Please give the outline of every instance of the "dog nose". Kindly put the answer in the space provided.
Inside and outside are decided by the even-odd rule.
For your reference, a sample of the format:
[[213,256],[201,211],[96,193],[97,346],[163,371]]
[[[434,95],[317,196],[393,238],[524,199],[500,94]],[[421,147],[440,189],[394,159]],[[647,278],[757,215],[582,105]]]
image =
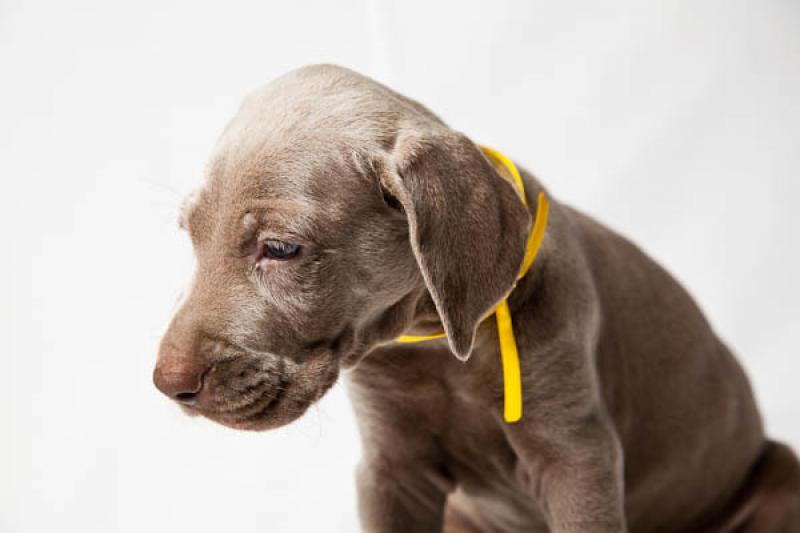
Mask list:
[[156,387],[163,393],[174,400],[186,405],[194,405],[198,395],[203,388],[204,377],[207,367],[203,365],[184,358],[167,358],[157,364],[153,374],[153,381]]

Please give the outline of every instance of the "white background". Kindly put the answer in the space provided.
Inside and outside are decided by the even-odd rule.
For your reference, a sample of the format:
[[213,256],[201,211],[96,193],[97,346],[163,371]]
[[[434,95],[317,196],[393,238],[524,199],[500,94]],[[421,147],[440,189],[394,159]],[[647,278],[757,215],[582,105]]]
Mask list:
[[0,193],[2,369],[0,373],[0,531],[172,532],[263,531],[275,532],[354,531],[357,527],[352,474],[360,446],[347,398],[339,386],[297,424],[267,434],[238,433],[199,419],[187,419],[152,387],[150,377],[158,340],[193,266],[188,239],[176,229],[176,209],[183,195],[201,182],[205,161],[218,134],[246,92],[292,68],[314,62],[336,62],[368,74],[419,100],[477,141],[500,148],[535,172],[560,199],[584,209],[638,242],[689,287],[719,332],[740,355],[753,380],[770,434],[800,447],[800,251],[800,4],[795,0],[634,2],[612,6],[604,2],[377,2],[365,1],[216,3],[144,1],[133,2],[0,0]]

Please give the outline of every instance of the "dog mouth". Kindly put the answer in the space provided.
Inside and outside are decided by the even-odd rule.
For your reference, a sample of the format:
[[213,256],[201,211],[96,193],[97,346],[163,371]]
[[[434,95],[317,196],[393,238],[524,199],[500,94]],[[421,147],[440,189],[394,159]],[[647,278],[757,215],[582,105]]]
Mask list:
[[279,376],[276,381],[262,377],[255,384],[247,385],[243,389],[233,386],[231,391],[221,391],[222,386],[217,385],[208,395],[214,394],[215,398],[204,398],[192,404],[181,406],[185,413],[191,416],[202,416],[226,426],[238,429],[266,429],[274,425],[281,425],[274,419],[283,417],[278,416],[282,405],[291,392],[291,384],[289,378],[284,376]]
[[278,409],[289,393],[290,383],[288,378],[281,376],[276,383],[260,386],[267,389],[259,391],[257,395],[248,392],[244,394],[250,400],[243,404],[222,411],[216,414],[227,422],[232,420],[232,424],[225,425],[248,426],[254,428],[269,419],[274,412]]
[[298,418],[333,385],[338,375],[338,366],[327,364],[321,360],[298,366],[282,363],[275,366],[264,366],[263,362],[253,359],[237,358],[223,361],[211,368],[205,375],[202,389],[193,403],[181,405],[183,411],[190,416],[200,415],[222,425],[236,429],[259,431],[283,426]]

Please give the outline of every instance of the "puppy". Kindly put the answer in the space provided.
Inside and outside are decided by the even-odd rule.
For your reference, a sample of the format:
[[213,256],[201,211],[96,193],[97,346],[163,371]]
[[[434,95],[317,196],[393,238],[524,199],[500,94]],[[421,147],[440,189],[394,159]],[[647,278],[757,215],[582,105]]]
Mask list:
[[[187,410],[236,429],[263,430],[293,422],[345,373],[363,436],[364,456],[357,473],[360,521],[367,532],[683,532],[705,531],[800,532],[800,465],[790,448],[766,439],[748,381],[731,353],[717,337],[689,295],[666,272],[631,243],[584,215],[552,198],[548,226],[539,255],[528,274],[517,281],[542,184],[523,170],[527,209],[505,168],[421,105],[355,73],[335,66],[311,66],[289,73],[248,97],[224,132],[210,162],[206,185],[184,205],[181,218],[196,251],[197,268],[188,294],[165,333],[154,373],[155,386]],[[485,317],[507,294],[520,358],[524,415],[516,424],[503,421],[503,382],[496,325]],[[442,330],[447,337],[409,345],[395,342],[400,335],[426,335]]]

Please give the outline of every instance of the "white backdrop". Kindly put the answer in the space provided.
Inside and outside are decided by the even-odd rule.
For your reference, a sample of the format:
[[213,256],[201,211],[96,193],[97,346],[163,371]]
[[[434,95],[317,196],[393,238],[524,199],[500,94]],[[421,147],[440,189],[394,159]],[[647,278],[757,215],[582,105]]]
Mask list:
[[200,183],[211,145],[245,93],[291,68],[314,62],[336,62],[366,73],[419,100],[479,142],[498,147],[537,173],[558,197],[593,214],[642,245],[687,285],[750,372],[771,434],[800,447],[800,306],[798,232],[800,225],[800,5],[796,0],[630,2],[613,7],[601,2],[431,2],[227,2],[224,9],[191,2],[140,0],[136,2],[0,0],[0,230],[2,234],[2,370],[0,374],[0,531],[154,531],[353,531],[357,528],[352,471],[360,450],[347,398],[339,386],[296,425],[268,433],[243,434],[183,415],[151,386],[150,376],[158,340],[193,266],[188,239],[175,228],[176,208],[185,193]]

